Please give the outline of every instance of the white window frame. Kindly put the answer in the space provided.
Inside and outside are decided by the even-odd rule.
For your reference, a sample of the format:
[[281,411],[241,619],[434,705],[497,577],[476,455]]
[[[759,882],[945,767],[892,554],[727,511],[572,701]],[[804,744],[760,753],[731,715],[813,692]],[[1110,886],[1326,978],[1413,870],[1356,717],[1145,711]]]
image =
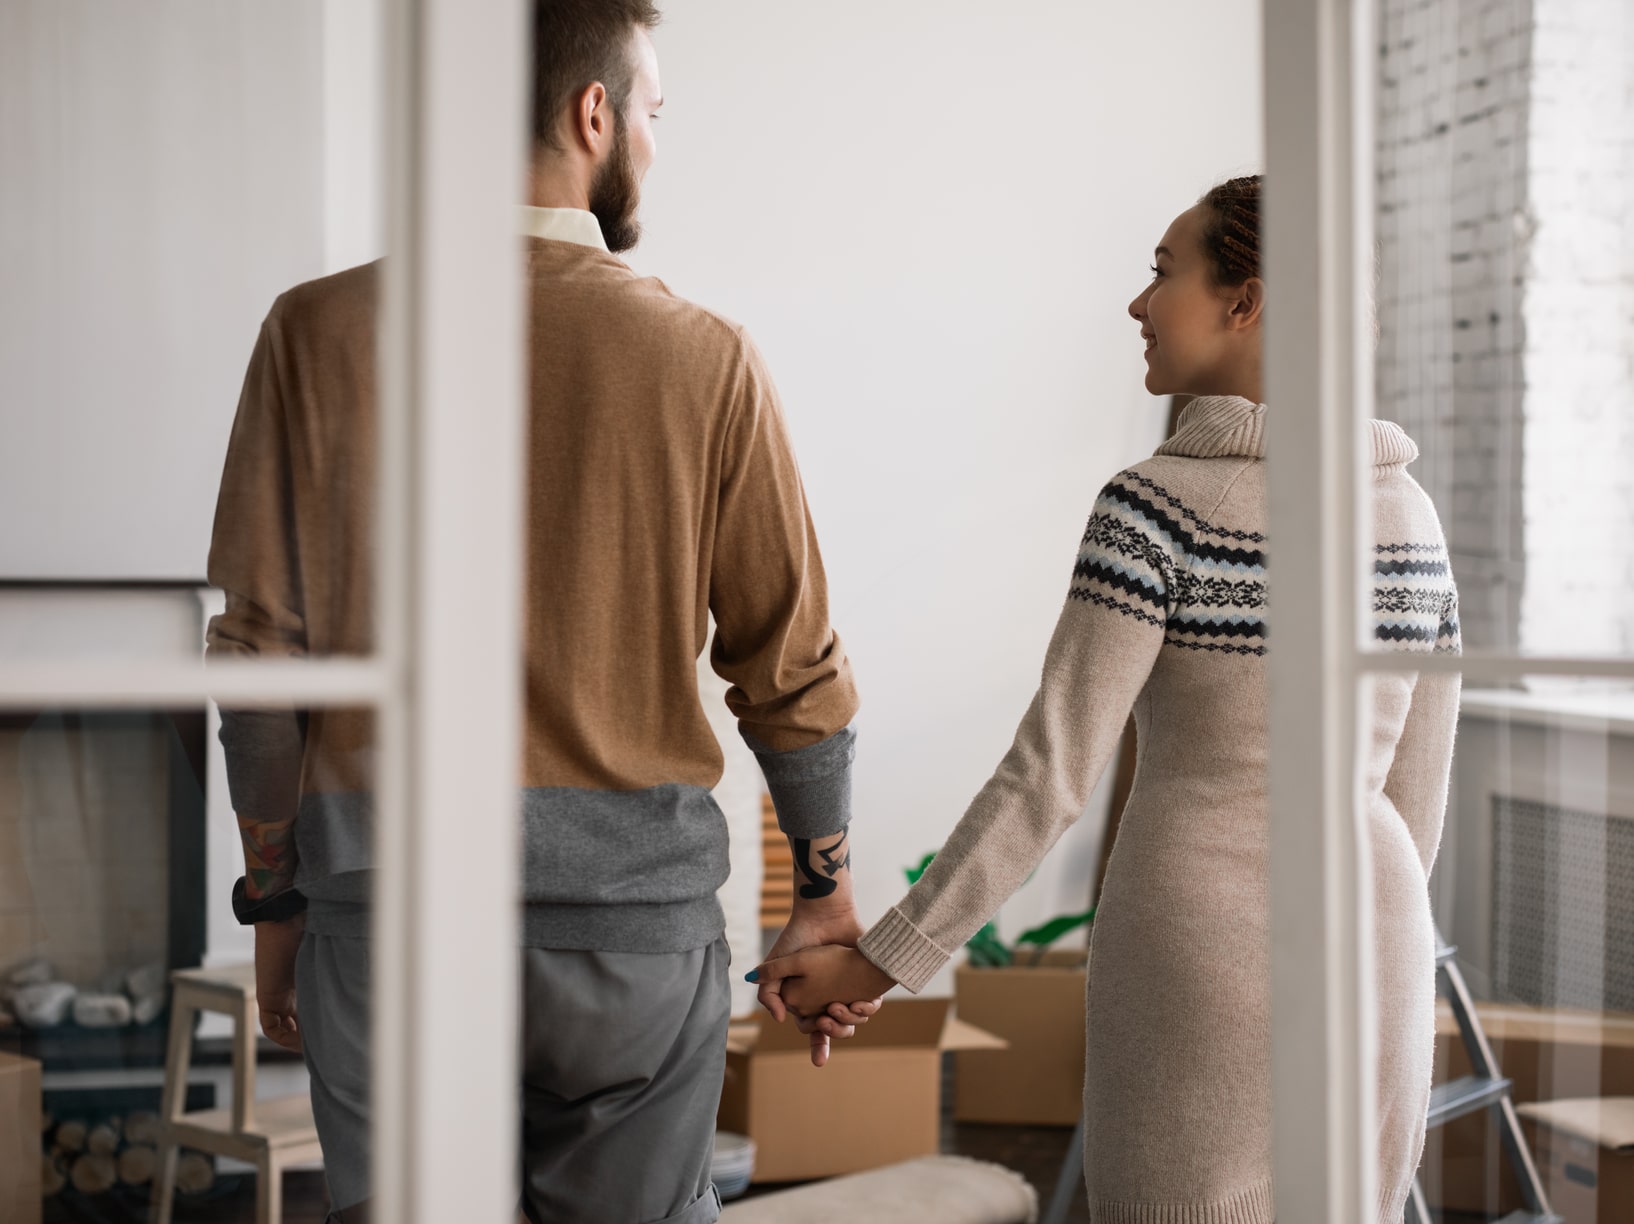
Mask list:
[[376,1218],[418,1224],[471,1219],[511,1224],[517,1211],[517,904],[520,886],[517,785],[520,745],[525,416],[522,283],[515,218],[525,179],[525,88],[530,8],[521,0],[395,0],[385,5],[388,249],[381,361],[377,651],[370,658],[204,664],[160,660],[31,662],[0,672],[0,708],[206,706],[211,699],[314,707],[366,706],[378,709],[377,789],[379,886],[374,915],[374,1176]]
[[1265,263],[1276,297],[1266,328],[1268,533],[1274,560],[1269,596],[1276,627],[1268,662],[1270,713],[1270,795],[1274,1153],[1277,1219],[1333,1224],[1375,1224],[1378,1207],[1376,1132],[1376,999],[1372,964],[1370,872],[1361,781],[1372,675],[1393,672],[1455,672],[1485,684],[1547,674],[1634,680],[1634,659],[1622,657],[1527,657],[1513,652],[1426,656],[1374,651],[1366,613],[1372,543],[1366,419],[1374,402],[1372,338],[1374,139],[1378,28],[1375,0],[1263,0],[1266,139]]

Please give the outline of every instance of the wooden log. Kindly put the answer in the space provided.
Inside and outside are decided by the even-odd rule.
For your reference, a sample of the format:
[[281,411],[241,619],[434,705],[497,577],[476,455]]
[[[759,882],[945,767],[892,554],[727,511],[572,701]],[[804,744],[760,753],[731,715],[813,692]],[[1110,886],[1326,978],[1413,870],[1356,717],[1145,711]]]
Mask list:
[[182,1194],[201,1194],[211,1189],[215,1180],[215,1171],[212,1162],[202,1154],[195,1152],[183,1152],[179,1158],[177,1166],[176,1189]]
[[143,1144],[127,1146],[118,1156],[118,1176],[121,1183],[133,1186],[141,1186],[151,1183],[157,1168],[158,1155],[157,1148]]
[[83,1120],[71,1119],[60,1123],[55,1136],[55,1144],[58,1149],[66,1153],[77,1154],[84,1152],[88,1134],[87,1124]]
[[113,1156],[118,1152],[121,1142],[121,1125],[119,1119],[112,1119],[91,1127],[86,1138],[86,1151],[91,1154],[109,1156]]
[[48,1198],[53,1197],[61,1193],[68,1181],[65,1165],[61,1158],[50,1154],[43,1154],[42,1159],[42,1196]]
[[156,1146],[160,1140],[161,1126],[159,1117],[152,1112],[140,1111],[131,1113],[125,1120],[124,1133],[127,1142],[133,1145],[141,1145]]
[[77,1157],[70,1170],[70,1181],[76,1190],[87,1195],[104,1194],[116,1185],[118,1179],[116,1162],[112,1156],[87,1153]]

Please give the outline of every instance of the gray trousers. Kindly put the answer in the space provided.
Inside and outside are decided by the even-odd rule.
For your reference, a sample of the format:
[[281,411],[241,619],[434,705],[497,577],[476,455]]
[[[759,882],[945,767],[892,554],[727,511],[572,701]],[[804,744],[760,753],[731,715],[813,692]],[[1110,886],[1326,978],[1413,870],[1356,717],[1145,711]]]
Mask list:
[[[725,1037],[730,1008],[727,945],[723,940],[684,953],[652,954],[522,949],[521,1131],[522,1211],[535,1224],[715,1224],[721,1207],[709,1177],[714,1130],[725,1065]],[[370,1197],[369,940],[306,933],[297,956],[296,989],[314,1110],[332,1202],[338,1211]]]

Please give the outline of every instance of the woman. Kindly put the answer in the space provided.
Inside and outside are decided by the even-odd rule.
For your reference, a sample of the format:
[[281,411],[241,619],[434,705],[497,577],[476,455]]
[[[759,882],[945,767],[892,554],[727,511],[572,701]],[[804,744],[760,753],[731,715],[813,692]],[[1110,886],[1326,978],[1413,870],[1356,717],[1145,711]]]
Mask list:
[[[1173,221],[1157,249],[1152,281],[1128,308],[1144,339],[1150,393],[1197,395],[1155,457],[1113,478],[1096,501],[1036,694],[1009,751],[923,877],[853,949],[817,948],[761,966],[757,980],[777,983],[787,1007],[809,1017],[838,1000],[870,1000],[897,983],[917,992],[1025,879],[1083,808],[1133,709],[1140,759],[1101,895],[1089,966],[1085,1152],[1091,1219],[1109,1224],[1272,1221],[1269,996],[1267,749],[1262,340],[1267,289],[1259,268],[1260,178],[1227,181]],[[1378,676],[1365,784],[1373,864],[1379,1007],[1379,1220],[1399,1222],[1422,1147],[1433,1051],[1434,941],[1426,881],[1440,837],[1457,709],[1455,677]],[[1370,427],[1377,550],[1372,610],[1381,647],[1423,651],[1458,649],[1456,594],[1435,509],[1405,469],[1417,448],[1396,425],[1374,420]],[[859,1013],[834,1005],[835,1019]]]

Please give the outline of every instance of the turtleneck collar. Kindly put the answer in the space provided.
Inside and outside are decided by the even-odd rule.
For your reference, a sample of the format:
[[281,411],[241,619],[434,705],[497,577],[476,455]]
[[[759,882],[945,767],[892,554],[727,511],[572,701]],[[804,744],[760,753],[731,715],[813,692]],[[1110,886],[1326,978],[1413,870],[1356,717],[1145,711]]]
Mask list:
[[[1182,410],[1175,434],[1158,448],[1155,454],[1203,458],[1238,456],[1263,459],[1266,405],[1253,403],[1245,398],[1229,396],[1196,397]],[[1419,454],[1417,446],[1399,426],[1392,422],[1374,419],[1368,422],[1373,466],[1380,468],[1397,468],[1412,462]]]

